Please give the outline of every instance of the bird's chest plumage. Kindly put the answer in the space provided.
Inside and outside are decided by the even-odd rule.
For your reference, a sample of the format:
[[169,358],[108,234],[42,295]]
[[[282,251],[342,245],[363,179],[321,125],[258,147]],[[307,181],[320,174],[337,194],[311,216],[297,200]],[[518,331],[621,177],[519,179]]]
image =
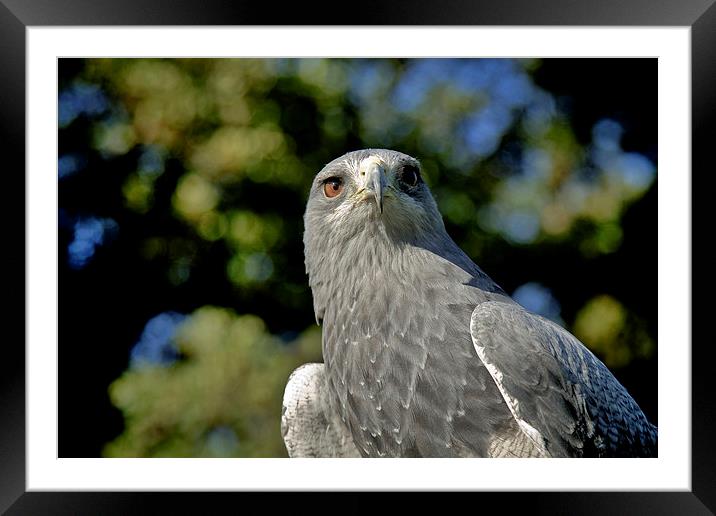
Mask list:
[[469,332],[470,315],[475,304],[480,301],[481,291],[460,284],[450,285],[437,274],[426,274],[428,280],[417,284],[405,281],[388,271],[379,271],[335,295],[326,308],[323,324],[323,350],[326,367],[330,402],[349,428],[361,453],[367,456],[440,456],[485,455],[491,437],[511,424],[511,418],[491,378],[474,351]]

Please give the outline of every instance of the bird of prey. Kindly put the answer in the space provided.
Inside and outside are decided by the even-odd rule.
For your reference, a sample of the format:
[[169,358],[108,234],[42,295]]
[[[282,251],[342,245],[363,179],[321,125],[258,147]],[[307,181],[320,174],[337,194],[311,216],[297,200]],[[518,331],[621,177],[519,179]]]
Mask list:
[[657,428],[648,421],[639,406],[599,359],[565,329],[517,304],[468,257],[448,235],[431,192],[422,177],[419,161],[405,154],[385,149],[367,149],[348,153],[327,164],[314,178],[304,217],[305,264],[312,292],[316,319],[323,329],[322,346],[324,364],[306,364],[292,373],[285,390],[281,423],[283,437],[290,457],[646,457],[657,455]]

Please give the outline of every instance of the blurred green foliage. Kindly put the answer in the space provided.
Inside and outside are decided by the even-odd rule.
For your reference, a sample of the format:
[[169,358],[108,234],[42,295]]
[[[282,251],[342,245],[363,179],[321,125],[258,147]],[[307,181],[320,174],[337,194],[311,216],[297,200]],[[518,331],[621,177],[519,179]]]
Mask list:
[[174,339],[183,359],[171,365],[147,365],[130,369],[110,387],[111,400],[123,409],[127,422],[126,432],[105,448],[105,455],[117,457],[250,457],[273,456],[280,454],[280,431],[276,421],[276,402],[281,399],[286,379],[297,364],[320,361],[320,329],[314,325],[289,344],[269,334],[262,320],[254,315],[238,316],[229,310],[215,307],[202,307],[182,324]]
[[[108,105],[88,118],[88,149],[109,163],[129,157],[117,189],[128,219],[137,221],[136,252],[165,275],[166,284],[177,291],[216,272],[230,288],[231,309],[207,306],[212,299],[197,298],[188,318],[156,342],[177,352],[171,361],[131,365],[110,387],[111,400],[124,414],[126,431],[103,449],[106,456],[286,456],[279,431],[281,393],[291,370],[308,361],[320,361],[320,330],[313,321],[310,295],[302,264],[302,213],[310,181],[321,166],[344,152],[364,147],[395,148],[420,158],[451,234],[473,259],[495,277],[500,250],[523,247],[537,254],[544,249],[576,249],[584,261],[617,252],[623,241],[622,217],[629,206],[642,198],[655,182],[655,166],[647,157],[621,149],[622,126],[612,120],[601,120],[593,126],[591,143],[580,142],[568,117],[551,94],[536,85],[532,77],[541,64],[536,60],[144,59],[90,59],[63,88],[73,93],[97,86]],[[612,367],[626,366],[636,358],[648,359],[656,353],[655,337],[641,316],[607,292],[583,292],[584,303],[561,314],[568,327]],[[79,108],[64,117],[61,97],[60,130],[70,130],[81,114]],[[101,169],[91,169],[63,181],[104,173]],[[519,300],[529,308],[543,301],[527,297]],[[534,297],[544,296],[541,289],[524,289]]]

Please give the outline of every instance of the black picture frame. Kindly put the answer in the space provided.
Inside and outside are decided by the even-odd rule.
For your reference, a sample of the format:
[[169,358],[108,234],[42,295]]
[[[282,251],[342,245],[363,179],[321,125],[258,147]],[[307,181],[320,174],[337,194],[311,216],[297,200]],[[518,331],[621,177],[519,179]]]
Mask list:
[[[18,338],[5,338],[0,379],[0,508],[10,514],[122,514],[142,512],[159,502],[166,513],[174,506],[183,508],[179,512],[193,512],[191,507],[213,508],[218,502],[237,509],[236,495],[245,503],[262,503],[264,510],[281,498],[263,496],[260,502],[246,493],[229,494],[145,493],[118,493],[26,492],[25,407],[25,266],[25,83],[26,29],[33,26],[140,25],[424,25],[689,26],[691,30],[692,112],[692,235],[705,235],[713,217],[694,209],[710,191],[704,183],[713,174],[710,152],[713,145],[716,105],[716,0],[604,0],[597,2],[562,0],[443,1],[433,2],[401,0],[383,4],[365,4],[353,14],[322,10],[303,1],[280,7],[270,3],[220,0],[126,0],[120,3],[107,0],[0,0],[0,61],[3,70],[0,91],[0,147],[5,163],[7,196],[4,233],[10,237],[3,258],[5,281],[9,283],[5,320],[21,327]],[[483,500],[503,503],[508,496],[511,509],[522,506],[534,513],[563,514],[713,514],[716,510],[716,442],[711,422],[716,414],[712,385],[713,343],[701,332],[708,308],[706,293],[709,281],[692,282],[692,490],[688,492],[588,492],[472,493]],[[692,239],[692,277],[702,271],[706,280],[710,276],[697,260],[708,254],[695,252],[697,241]],[[342,501],[341,505],[362,512],[369,510],[369,505]],[[305,505],[305,497],[293,495],[289,503]],[[422,503],[417,494],[410,499]],[[669,343],[660,342],[663,350]]]

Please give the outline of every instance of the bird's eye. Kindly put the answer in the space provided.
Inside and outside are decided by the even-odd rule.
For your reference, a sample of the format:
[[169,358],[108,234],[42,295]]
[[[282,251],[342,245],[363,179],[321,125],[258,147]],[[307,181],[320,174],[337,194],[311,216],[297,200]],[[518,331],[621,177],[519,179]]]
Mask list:
[[340,178],[336,177],[330,177],[324,181],[323,189],[326,197],[331,198],[338,196],[342,192],[344,187],[343,182]]
[[414,165],[409,164],[402,167],[400,174],[400,180],[408,186],[413,187],[417,186],[420,181],[420,174],[418,168]]

